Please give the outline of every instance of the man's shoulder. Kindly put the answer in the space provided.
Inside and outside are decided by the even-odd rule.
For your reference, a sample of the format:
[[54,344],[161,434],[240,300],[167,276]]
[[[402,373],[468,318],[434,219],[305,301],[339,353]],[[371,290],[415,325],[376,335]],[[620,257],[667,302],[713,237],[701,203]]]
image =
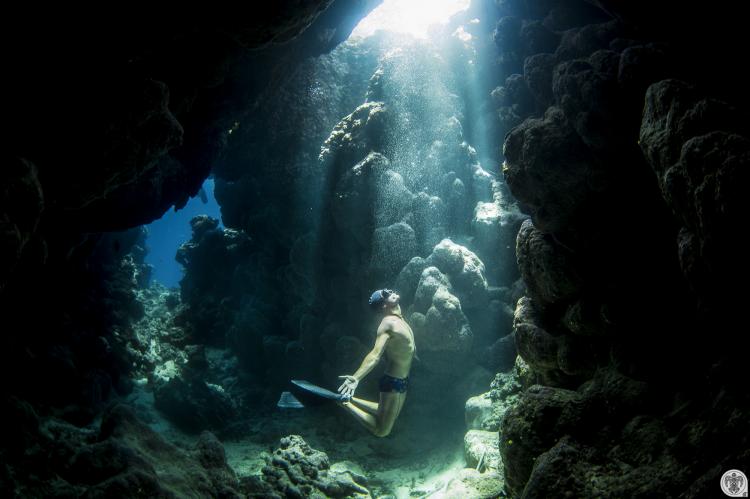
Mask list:
[[380,324],[379,331],[391,333],[403,333],[405,330],[405,325],[404,321],[396,316],[387,316],[382,319]]
[[385,331],[383,332],[393,331],[396,325],[397,319],[393,316],[385,316],[381,321],[379,328],[379,331]]

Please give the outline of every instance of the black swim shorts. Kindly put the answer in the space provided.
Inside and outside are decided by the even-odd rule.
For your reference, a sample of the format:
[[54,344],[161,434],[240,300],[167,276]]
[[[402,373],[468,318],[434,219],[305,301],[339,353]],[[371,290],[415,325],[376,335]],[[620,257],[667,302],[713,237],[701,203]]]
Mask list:
[[405,393],[408,388],[408,378],[399,378],[391,376],[386,374],[381,377],[379,381],[379,388],[380,392],[390,392]]

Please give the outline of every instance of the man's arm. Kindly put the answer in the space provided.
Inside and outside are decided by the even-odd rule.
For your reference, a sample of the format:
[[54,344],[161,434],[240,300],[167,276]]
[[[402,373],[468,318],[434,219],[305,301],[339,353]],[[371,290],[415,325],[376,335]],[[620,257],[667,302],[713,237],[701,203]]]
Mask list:
[[361,381],[379,362],[383,354],[387,342],[390,337],[389,330],[383,329],[384,330],[379,329],[377,335],[375,344],[372,350],[365,356],[359,369],[355,372],[353,376],[357,381]]
[[374,347],[365,357],[354,375],[340,376],[340,378],[345,378],[344,383],[339,387],[338,391],[347,397],[352,397],[358,385],[359,381],[365,377],[377,364],[382,356],[387,342],[390,337],[390,324],[381,324],[378,330]]

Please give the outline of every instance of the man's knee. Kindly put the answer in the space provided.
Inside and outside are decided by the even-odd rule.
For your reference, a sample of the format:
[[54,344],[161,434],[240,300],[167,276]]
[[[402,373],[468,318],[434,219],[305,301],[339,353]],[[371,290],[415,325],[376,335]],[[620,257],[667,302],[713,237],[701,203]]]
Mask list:
[[381,438],[384,437],[388,436],[391,432],[391,427],[389,426],[384,427],[378,426],[377,426],[374,431],[374,435]]
[[375,428],[375,429],[374,433],[376,437],[380,437],[381,438],[386,437],[391,434],[391,429],[389,428]]

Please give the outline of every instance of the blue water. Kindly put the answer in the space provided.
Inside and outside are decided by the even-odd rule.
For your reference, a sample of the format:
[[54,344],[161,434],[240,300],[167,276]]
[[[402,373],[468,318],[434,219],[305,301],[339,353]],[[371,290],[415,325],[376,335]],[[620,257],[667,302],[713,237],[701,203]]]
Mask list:
[[145,259],[146,263],[153,265],[154,269],[152,278],[167,287],[177,287],[179,282],[183,275],[183,267],[176,262],[175,257],[177,250],[182,243],[189,241],[192,235],[190,220],[197,215],[205,214],[221,220],[220,208],[214,197],[214,180],[210,178],[204,182],[203,187],[206,194],[207,202],[203,202],[199,196],[190,199],[184,208],[178,211],[171,209],[166,212],[161,219],[156,220],[147,226],[148,232],[146,243],[148,252]]

